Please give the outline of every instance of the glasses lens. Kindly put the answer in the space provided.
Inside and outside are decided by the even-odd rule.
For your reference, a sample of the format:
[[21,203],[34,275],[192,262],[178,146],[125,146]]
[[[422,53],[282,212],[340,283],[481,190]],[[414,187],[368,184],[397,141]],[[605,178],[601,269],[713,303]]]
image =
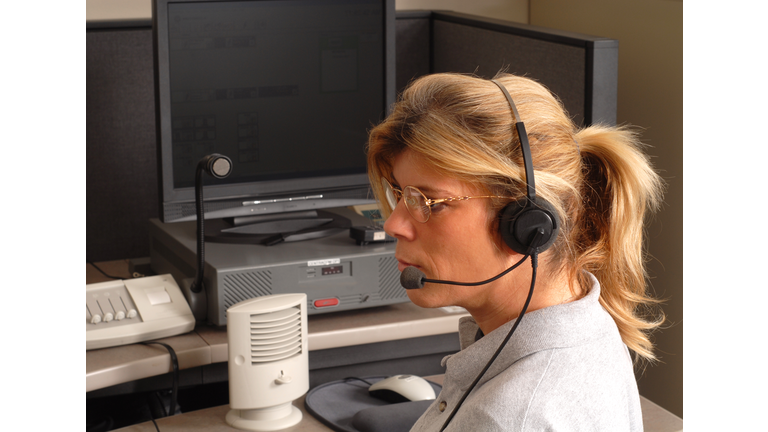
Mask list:
[[429,207],[426,203],[426,198],[417,188],[408,185],[403,192],[403,197],[406,203],[406,207],[411,215],[418,221],[423,223],[427,222],[431,214],[431,211]]
[[393,211],[397,203],[397,199],[390,183],[386,179],[382,178],[381,181],[385,194],[385,198],[392,211]]

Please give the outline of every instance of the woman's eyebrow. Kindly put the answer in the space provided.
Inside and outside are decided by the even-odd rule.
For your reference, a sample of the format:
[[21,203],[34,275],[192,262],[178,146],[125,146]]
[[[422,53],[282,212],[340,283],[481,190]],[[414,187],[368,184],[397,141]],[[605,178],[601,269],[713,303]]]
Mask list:
[[451,194],[453,193],[444,189],[437,189],[430,186],[414,186],[423,192],[433,198],[437,196],[454,196],[457,194]]
[[401,190],[407,186],[411,186],[415,187],[427,195],[430,195],[429,198],[436,198],[436,196],[456,196],[460,195],[444,189],[438,189],[428,185],[403,185],[398,182],[394,174],[391,175],[392,181],[392,185],[400,188]]
[[444,197],[455,196],[460,195],[449,190],[437,188],[427,185],[409,185],[417,188],[429,198],[435,199]]

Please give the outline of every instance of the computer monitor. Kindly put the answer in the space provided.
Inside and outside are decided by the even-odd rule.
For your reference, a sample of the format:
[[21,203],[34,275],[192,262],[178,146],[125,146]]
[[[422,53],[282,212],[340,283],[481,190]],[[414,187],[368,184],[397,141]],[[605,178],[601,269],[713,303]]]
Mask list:
[[366,171],[365,146],[369,129],[384,118],[395,99],[395,0],[153,0],[153,27],[159,179],[160,217],[164,223],[195,220],[195,172],[198,160],[214,152],[228,156],[234,162],[231,176],[221,180],[208,180],[205,187],[205,219],[245,220],[253,216],[285,214],[373,202]]

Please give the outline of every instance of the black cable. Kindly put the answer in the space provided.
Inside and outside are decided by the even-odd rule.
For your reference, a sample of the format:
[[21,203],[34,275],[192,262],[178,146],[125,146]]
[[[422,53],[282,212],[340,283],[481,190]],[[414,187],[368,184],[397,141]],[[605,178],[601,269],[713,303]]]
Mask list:
[[343,381],[346,383],[351,380],[361,381],[370,386],[373,385],[373,384],[366,380],[358,377],[347,377],[342,380]]
[[92,266],[97,270],[103,275],[106,277],[113,279],[124,279],[126,278],[110,275],[106,273],[93,262],[91,261],[87,261],[87,264],[89,264]]
[[497,280],[507,274],[521,265],[530,255],[525,255],[516,263],[501,273],[489,279],[483,281],[477,282],[464,282],[448,281],[429,279],[423,276],[422,281],[425,282],[437,283],[463,286],[477,286],[487,284]]
[[151,401],[147,401],[150,402],[149,406],[147,407],[149,416],[150,416],[150,419],[154,425],[157,432],[160,432],[158,424],[156,422],[155,415],[153,412],[153,408],[151,404]]
[[153,394],[160,408],[161,412],[159,417],[162,418],[170,416],[170,412],[169,412],[172,408],[169,406],[167,409],[160,391],[155,391]]
[[167,349],[171,358],[173,370],[171,398],[171,403],[169,409],[170,412],[166,412],[166,416],[174,415],[176,413],[178,393],[179,377],[179,368],[178,359],[174,349],[169,345],[162,342],[152,341],[142,342],[143,345],[156,344],[161,345]]
[[521,312],[513,326],[490,360],[471,385],[464,394],[445,422],[440,430],[442,432],[448,425],[460,407],[502,351],[520,323],[531,301],[535,285],[538,262],[538,253],[534,251],[531,255],[532,273],[530,286],[528,296]]

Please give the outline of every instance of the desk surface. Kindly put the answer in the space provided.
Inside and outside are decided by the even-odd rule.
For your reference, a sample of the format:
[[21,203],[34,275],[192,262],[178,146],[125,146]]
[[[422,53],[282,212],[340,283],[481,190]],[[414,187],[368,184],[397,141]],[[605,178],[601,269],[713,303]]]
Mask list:
[[[156,420],[157,427],[150,421],[115,430],[115,432],[157,432],[158,428],[164,432],[183,432],[193,430],[199,430],[209,432],[231,432],[242,431],[228,425],[224,419],[230,409],[228,405],[223,405],[217,407],[209,408],[160,419]],[[326,432],[331,430],[307,412],[304,406],[304,396],[294,401],[294,405],[302,411],[302,419],[300,423],[292,427],[280,430],[286,432]]]
[[[220,406],[186,413],[156,420],[158,428],[164,432],[179,432],[193,430],[204,430],[208,432],[234,432],[239,430],[228,425],[224,419],[230,408],[227,404]],[[641,406],[643,414],[644,432],[683,432],[683,420],[645,398],[641,396]],[[294,405],[302,411],[302,421],[295,426],[282,430],[286,432],[326,432],[331,430],[306,411],[304,404],[304,396],[294,401]],[[114,432],[157,432],[155,425],[151,421],[119,429]],[[425,377],[431,381],[442,384],[444,375]]]
[[[308,347],[310,351],[452,333],[457,331],[459,318],[468,314],[449,312],[442,309],[423,309],[409,302],[373,308],[308,316]],[[86,351],[86,392],[140,379],[165,374],[172,370],[171,359],[166,349],[160,346],[132,345]],[[192,332],[159,340],[173,347],[177,354],[180,370],[227,361],[228,353],[226,328],[199,323]],[[109,275],[124,278],[130,278],[127,259],[97,264]],[[111,280],[87,263],[86,284]]]

